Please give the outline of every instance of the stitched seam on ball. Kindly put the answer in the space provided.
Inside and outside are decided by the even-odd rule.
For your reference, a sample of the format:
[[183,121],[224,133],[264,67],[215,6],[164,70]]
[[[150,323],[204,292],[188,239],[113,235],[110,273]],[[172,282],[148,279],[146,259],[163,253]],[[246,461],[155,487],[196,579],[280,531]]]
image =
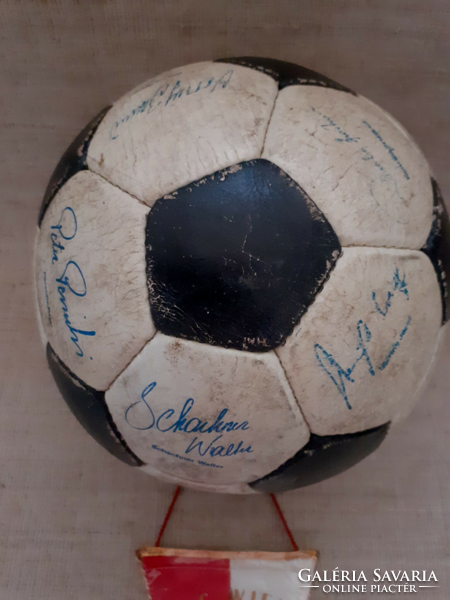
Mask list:
[[[87,166],[87,170],[91,173],[99,177],[106,182],[119,190],[124,193],[128,195],[135,200],[140,204],[148,209],[150,209],[149,205],[144,202],[127,190],[125,190],[118,185],[114,183],[105,176],[96,171],[94,171]],[[91,160],[99,166],[99,162],[94,158],[90,157],[90,161]]]
[[[429,384],[428,378],[433,374],[433,372],[437,367],[437,360],[443,346],[445,334],[444,328],[445,324],[442,324],[437,335],[436,344],[426,372],[418,383],[414,395],[412,406],[414,408],[424,391],[427,383]],[[391,422],[395,424],[398,418],[398,412],[396,416],[392,417]],[[405,413],[400,413],[400,420],[405,417]]]
[[260,72],[270,77],[275,80],[278,85],[279,83],[279,74],[275,71],[269,68],[262,65],[253,65],[246,60],[238,60],[231,57],[226,59],[220,59],[216,62],[222,62],[222,64],[227,64],[241,66]]
[[[109,184],[118,189],[122,192],[128,195],[150,211],[158,200],[164,199],[179,190],[195,183],[205,178],[211,177],[211,176],[226,170],[237,165],[259,159],[259,155],[254,157],[236,162],[228,163],[219,169],[214,170],[203,175],[186,183],[184,183],[173,189],[164,193],[163,195],[155,199],[151,206],[131,193],[112,182],[105,176],[89,168],[85,169],[92,174],[97,175]],[[97,160],[90,158],[94,163],[99,164]]]
[[141,353],[145,348],[147,344],[151,342],[159,331],[155,328],[155,332],[150,338],[146,340],[137,353],[133,355],[133,356],[122,370],[118,373],[114,379],[110,384],[104,391],[105,395],[111,388],[117,380],[125,371],[130,365]]
[[269,129],[272,119],[276,106],[277,100],[279,96],[280,92],[280,91],[279,87],[276,95],[276,97],[275,95],[273,106],[269,116],[269,118],[266,129],[259,158],[261,158],[263,155],[265,149],[266,141]]
[[402,251],[417,252],[421,252],[426,254],[424,247],[416,248],[403,247],[383,245],[375,246],[376,245],[353,244],[346,245],[341,245],[341,249],[352,248],[363,248],[372,249],[379,250],[377,249],[395,250]]
[[105,392],[97,390],[79,378],[60,358],[50,345],[51,352],[54,358],[58,363],[61,369],[72,379],[94,396],[95,396],[102,405],[105,410],[106,418],[107,423],[116,437],[118,441],[123,447],[135,460],[138,463],[137,466],[143,466],[147,463],[143,461],[132,451],[123,437],[114,421],[105,398]]
[[[91,156],[87,155],[86,158],[86,170],[100,177],[107,182],[136,200],[141,204],[151,210],[152,207],[160,198],[164,198],[164,196],[172,194],[179,189],[206,177],[208,177],[218,172],[245,161],[234,162],[212,171],[177,187],[171,190],[166,192],[156,199],[152,206],[149,206],[146,202],[142,200],[135,195],[119,186],[118,184],[114,183],[104,175],[91,169],[88,164],[88,159],[100,167],[99,161]],[[261,158],[264,151],[266,139],[273,114],[280,91],[278,87],[270,113],[263,140],[260,153],[254,158]],[[255,159],[247,159],[251,161]]]
[[[97,116],[97,120],[93,124],[91,129],[78,149],[80,157],[84,157],[84,166],[77,171],[89,170],[87,164],[87,157],[90,144],[100,125],[109,111],[112,107],[112,105],[105,107]],[[40,215],[38,226],[40,228],[46,213],[57,194],[64,186],[75,174],[66,179],[67,172],[65,175],[61,177],[54,187],[53,191],[49,197],[42,215]],[[40,209],[41,212],[42,207]]]
[[206,491],[207,488],[210,489],[212,488],[219,489],[219,493],[227,493],[225,488],[240,486],[245,487],[249,483],[245,481],[240,481],[233,483],[216,484],[196,481],[195,479],[191,479],[170,473],[162,469],[151,464],[144,464],[146,466],[162,475],[172,482],[180,482],[182,485],[184,481],[185,482],[200,490]]
[[104,402],[107,413],[107,421],[118,440],[127,452],[132,455],[138,464],[136,465],[141,467],[146,465],[146,463],[140,459],[130,447],[123,437],[117,426],[114,421],[105,398],[104,397]]
[[[294,392],[291,382],[289,378],[282,362],[280,358],[277,353],[277,347],[273,351],[280,365],[286,379],[286,381],[290,389],[294,399],[307,426],[311,436],[312,431],[307,419],[297,398]],[[305,445],[308,443],[307,441]],[[309,437],[308,440],[309,442]]]

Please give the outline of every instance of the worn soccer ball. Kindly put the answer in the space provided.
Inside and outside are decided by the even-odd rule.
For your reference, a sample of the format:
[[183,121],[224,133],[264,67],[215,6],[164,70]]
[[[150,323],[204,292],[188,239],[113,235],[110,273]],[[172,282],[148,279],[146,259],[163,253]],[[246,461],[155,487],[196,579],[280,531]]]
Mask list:
[[233,493],[276,492],[314,483],[349,468],[379,446],[391,425],[408,414],[419,397],[434,360],[449,310],[447,285],[450,269],[450,230],[442,199],[425,158],[400,124],[373,103],[320,74],[289,63],[251,57],[200,63],[179,68],[147,81],[101,113],[79,134],[62,158],[48,184],[39,217],[35,271],[39,319],[51,371],[66,402],[85,429],[112,454],[128,464],[167,481],[204,490]]

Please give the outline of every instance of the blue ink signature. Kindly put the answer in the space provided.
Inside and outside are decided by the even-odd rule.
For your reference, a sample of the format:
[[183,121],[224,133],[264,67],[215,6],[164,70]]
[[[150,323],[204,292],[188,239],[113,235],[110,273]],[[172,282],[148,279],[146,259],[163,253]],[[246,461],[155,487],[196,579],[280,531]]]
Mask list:
[[[315,344],[315,355],[319,365],[327,374],[344,400],[348,409],[351,411],[352,407],[349,401],[346,386],[346,382],[351,383],[355,381],[352,375],[356,367],[361,361],[365,362],[369,373],[372,377],[375,376],[377,371],[383,371],[387,367],[396,351],[399,347],[409,328],[411,321],[411,316],[408,316],[405,325],[399,335],[397,340],[392,344],[385,358],[380,365],[375,368],[370,357],[368,347],[372,338],[372,333],[366,324],[360,319],[357,324],[357,341],[356,352],[359,354],[353,364],[347,369],[343,368],[336,360],[331,353],[327,352],[320,344]],[[384,318],[387,314],[392,304],[392,299],[396,293],[402,293],[409,301],[409,293],[406,281],[405,276],[401,277],[397,268],[392,279],[393,291],[389,290],[383,307],[377,302],[376,292],[372,290],[372,296],[377,312]]]
[[[152,382],[142,391],[140,399],[132,404],[126,409],[124,417],[128,425],[137,430],[144,431],[154,428],[162,433],[176,433],[219,434],[210,441],[201,440],[197,434],[185,449],[185,455],[195,451],[202,457],[208,454],[212,457],[228,457],[243,453],[253,453],[251,445],[245,445],[244,441],[226,446],[217,443],[225,433],[237,431],[246,431],[250,429],[248,421],[224,421],[229,410],[225,408],[221,410],[215,421],[211,423],[196,417],[187,418],[195,403],[192,398],[187,399],[178,415],[174,408],[165,409],[157,418],[146,397],[156,388],[157,382]],[[142,403],[147,408],[149,421],[144,426],[133,424],[131,420],[130,410]]]
[[[52,257],[52,264],[58,261],[58,252],[61,253],[65,248],[58,239],[58,235],[63,239],[67,241],[72,240],[75,236],[77,232],[77,221],[75,213],[71,207],[65,207],[61,213],[60,219],[56,225],[51,226],[51,230],[58,231],[51,233],[52,249],[53,256]],[[70,217],[65,219],[65,223],[63,225],[63,219],[66,214]]]
[[411,322],[411,316],[408,316],[406,323],[402,331],[400,332],[398,341],[394,342],[385,359],[382,363],[378,368],[380,370],[384,370],[388,365],[392,357],[399,346],[407,331]]
[[67,290],[77,297],[85,297],[87,292],[86,281],[79,265],[74,260],[69,260],[65,267],[62,275],[55,281],[59,284],[57,288],[65,323],[71,334],[71,340],[77,348],[77,356],[85,356],[79,344],[79,339],[78,335],[89,336],[96,336],[95,331],[88,331],[75,328],[71,323],[66,299]]
[[372,133],[381,143],[388,152],[390,156],[395,163],[403,174],[406,180],[410,180],[410,176],[404,167],[395,153],[393,147],[389,146],[379,133],[379,132],[374,129],[366,120],[361,121]]
[[384,317],[387,315],[388,311],[391,306],[391,301],[397,291],[405,295],[406,299],[409,300],[409,294],[407,286],[405,279],[405,275],[401,278],[399,274],[398,268],[394,271],[393,284],[393,293],[389,290],[387,294],[387,298],[384,305],[384,308],[381,308],[377,300],[375,291],[372,291],[372,299],[374,302],[376,310]]
[[[395,192],[398,197],[403,200],[403,196],[399,192],[397,184],[395,180],[390,173],[387,172],[385,167],[377,160],[375,159],[374,155],[369,152],[365,147],[361,147],[360,150],[361,154],[361,158],[364,162],[373,161],[373,165],[380,171],[378,178],[380,182],[385,183],[392,183],[395,189]],[[369,190],[376,203],[379,204],[375,197],[374,188],[376,184],[376,179],[371,179],[369,186]]]
[[[402,200],[405,200],[400,193],[394,177],[389,173],[387,169],[382,163],[375,159],[374,155],[365,147],[361,145],[360,150],[360,157],[364,162],[371,161],[378,171],[378,178],[381,183],[388,184],[392,184],[396,195]],[[355,142],[360,144],[360,137],[354,137],[344,130],[330,117],[311,105],[311,110],[320,116],[324,122],[319,126],[326,131],[338,132],[339,136],[335,138],[335,142]],[[361,121],[381,143],[388,152],[391,158],[400,169],[407,180],[411,178],[396,155],[393,148],[387,144],[382,137],[366,120]],[[379,204],[375,197],[374,188],[377,180],[371,180],[369,186],[369,190],[376,203]]]
[[[80,340],[79,336],[86,336],[91,337],[96,335],[96,332],[77,328],[73,326],[70,319],[67,301],[67,294],[68,292],[79,298],[85,297],[87,293],[87,287],[84,275],[79,265],[73,259],[66,262],[62,275],[56,278],[57,288],[60,304],[63,314],[64,322],[70,332],[71,340],[75,346],[77,356],[83,357],[84,353],[80,345]],[[70,206],[66,206],[62,211],[57,223],[51,226],[52,258],[52,264],[59,262],[59,258],[65,248],[61,240],[68,241],[73,240],[77,234],[78,226],[76,215],[74,211]],[[50,325],[51,325],[50,311],[47,297],[47,303]],[[47,296],[46,273],[44,273],[44,281]]]
[[[201,80],[196,85],[192,85],[185,86],[181,80],[177,80],[173,85],[167,82],[159,85],[150,97],[143,101],[118,121],[113,124],[110,133],[111,140],[115,140],[120,136],[119,129],[131,120],[144,113],[148,115],[162,105],[162,108],[166,108],[170,104],[172,104],[183,96],[188,96],[209,90],[209,93],[214,93],[218,88],[225,89],[227,86],[233,74],[233,70],[229,70],[219,78],[211,77],[206,80]],[[157,83],[153,82],[150,87]]]
[[356,349],[360,354],[351,367],[347,369],[343,369],[333,357],[331,353],[329,353],[319,344],[315,343],[315,355],[318,362],[328,375],[344,399],[348,409],[352,408],[349,402],[345,384],[345,380],[353,383],[352,373],[361,360],[365,359],[370,374],[374,376],[375,372],[365,344],[370,343],[372,335],[366,324],[361,319],[357,325],[357,331],[358,343]]
[[[374,155],[369,152],[364,146],[360,148],[361,155],[361,159],[365,162],[369,161],[373,161],[374,166],[380,171],[378,179],[381,182],[386,184],[391,183],[395,189],[395,193],[401,200],[405,200],[399,191],[397,183],[394,178],[379,161],[375,159]],[[371,195],[374,199],[377,204],[379,204],[375,197],[374,188],[376,184],[376,179],[371,179],[369,186],[369,190]]]
[[352,137],[346,132],[334,121],[330,117],[326,115],[316,108],[311,106],[311,111],[315,112],[321,116],[326,122],[320,126],[327,131],[328,131],[330,127],[335,129],[341,137],[335,138],[335,141],[340,142],[357,142],[361,139],[358,137]]

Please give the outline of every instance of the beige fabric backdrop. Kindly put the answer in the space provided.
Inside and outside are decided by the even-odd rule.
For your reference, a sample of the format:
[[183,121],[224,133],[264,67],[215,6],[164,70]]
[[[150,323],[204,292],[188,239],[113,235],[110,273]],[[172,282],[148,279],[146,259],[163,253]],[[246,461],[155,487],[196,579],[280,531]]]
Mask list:
[[[398,118],[415,137],[429,159],[444,192],[450,198],[449,141],[450,53],[450,5],[447,0],[297,0],[257,1],[171,0],[155,2],[134,0],[59,2],[0,0],[1,161],[0,260],[0,600],[138,600],[146,597],[133,551],[141,545],[152,543],[174,488],[118,463],[85,434],[68,411],[51,379],[37,334],[32,303],[30,261],[38,206],[48,177],[67,143],[94,114],[128,89],[156,73],[184,63],[218,57],[247,54],[264,55],[294,61],[324,73],[376,101]],[[420,597],[443,600],[450,597],[450,461],[449,342],[436,379],[409,420],[393,432],[378,452],[354,469],[329,481],[279,497],[301,547],[321,550],[321,568],[367,569],[381,568],[435,569],[442,588],[423,592]],[[280,550],[289,548],[269,501],[263,497],[223,497],[187,491],[182,499],[167,534],[166,544],[207,548]]]

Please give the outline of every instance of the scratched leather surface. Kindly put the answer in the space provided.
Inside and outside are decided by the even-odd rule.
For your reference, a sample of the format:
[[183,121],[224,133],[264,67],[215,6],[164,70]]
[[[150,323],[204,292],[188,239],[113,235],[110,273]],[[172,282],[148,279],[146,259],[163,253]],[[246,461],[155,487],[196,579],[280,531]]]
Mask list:
[[[35,322],[31,282],[31,259],[38,209],[50,174],[67,145],[93,115],[129,89],[153,75],[185,63],[225,56],[267,55],[296,62],[320,72],[365,95],[392,113],[414,136],[430,162],[445,198],[450,198],[450,172],[448,168],[450,114],[447,109],[450,89],[448,58],[450,8],[446,0],[396,0],[359,5],[343,0],[337,5],[326,0],[300,6],[295,0],[263,3],[180,1],[147,3],[135,0],[92,3],[5,1],[0,3],[1,157],[0,272],[0,600],[145,599],[145,592],[134,549],[153,542],[174,488],[119,463],[92,440],[73,419],[50,376]],[[280,501],[301,547],[321,550],[319,569],[417,568],[435,570],[442,587],[432,592],[434,600],[448,599],[450,546],[449,372],[450,344],[448,340],[435,377],[410,418],[394,430],[377,452],[351,470],[331,480],[280,496]],[[285,550],[289,548],[269,501],[263,497],[228,497],[188,491],[182,498],[167,532],[166,545],[245,550]]]

